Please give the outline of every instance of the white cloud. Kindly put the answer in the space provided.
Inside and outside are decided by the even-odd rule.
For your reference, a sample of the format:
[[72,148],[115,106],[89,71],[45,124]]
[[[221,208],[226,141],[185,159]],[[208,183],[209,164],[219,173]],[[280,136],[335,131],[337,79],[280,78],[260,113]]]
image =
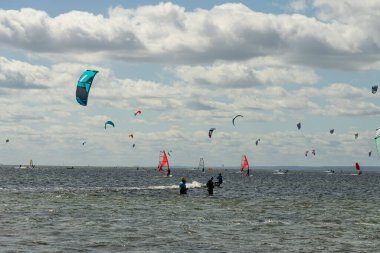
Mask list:
[[[256,12],[241,4],[225,3],[209,10],[199,9],[187,12],[183,7],[170,3],[163,3],[152,6],[142,6],[135,9],[126,9],[119,7],[109,10],[108,17],[85,12],[73,11],[53,17],[42,11],[32,9],[10,10],[0,10],[0,45],[5,48],[23,49],[30,53],[41,55],[50,55],[56,60],[58,54],[66,59],[73,58],[84,61],[95,60],[102,60],[106,58],[127,61],[150,61],[187,63],[212,62],[216,60],[239,61],[264,56],[280,57],[288,62],[312,66],[363,69],[379,60],[380,34],[377,30],[377,18],[375,10],[378,5],[371,1],[359,8],[359,13],[367,13],[368,17],[362,23],[352,12],[357,5],[347,0],[354,7],[344,8],[344,4],[329,3],[321,0],[313,2],[315,7],[320,8],[322,20],[297,14],[293,15],[275,15]],[[343,18],[344,14],[351,17],[347,20]],[[243,69],[241,74],[248,74]],[[337,11],[331,12],[330,8]]]

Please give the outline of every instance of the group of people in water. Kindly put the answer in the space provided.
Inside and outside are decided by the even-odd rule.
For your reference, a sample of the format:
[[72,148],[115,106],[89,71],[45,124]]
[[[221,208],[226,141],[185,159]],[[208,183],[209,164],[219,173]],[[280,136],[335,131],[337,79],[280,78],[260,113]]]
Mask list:
[[[218,181],[214,182],[214,178],[212,177],[209,179],[206,185],[208,192],[209,195],[213,195],[213,193],[215,186],[220,187],[222,187],[221,186],[223,182],[223,178],[221,173],[219,173],[218,177],[217,175],[217,180]],[[186,185],[186,180],[183,176],[179,185],[180,194],[187,194],[188,189]]]

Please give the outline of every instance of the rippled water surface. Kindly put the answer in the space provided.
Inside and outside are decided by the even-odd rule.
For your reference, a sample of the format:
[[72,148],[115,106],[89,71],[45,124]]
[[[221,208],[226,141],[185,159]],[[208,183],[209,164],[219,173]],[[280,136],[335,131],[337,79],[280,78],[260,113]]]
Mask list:
[[[291,171],[284,175],[273,174],[271,170],[256,171],[251,177],[245,177],[233,170],[223,170],[204,173],[195,170],[173,169],[173,178],[163,178],[154,169],[100,168],[39,168],[31,170],[3,166],[0,170],[0,252],[380,252],[380,173],[368,172],[356,177],[348,172],[338,172],[332,175],[319,171]],[[222,188],[215,188],[214,196],[208,196],[204,185],[211,176],[215,176],[221,171],[225,181]],[[189,195],[179,196],[178,185],[180,175],[188,179]]]

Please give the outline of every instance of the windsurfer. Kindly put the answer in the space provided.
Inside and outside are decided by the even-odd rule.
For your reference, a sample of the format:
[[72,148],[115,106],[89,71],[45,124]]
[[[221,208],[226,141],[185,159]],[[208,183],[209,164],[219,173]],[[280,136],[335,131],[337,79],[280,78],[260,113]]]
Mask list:
[[187,190],[188,190],[186,186],[186,182],[185,178],[182,177],[180,184],[179,182],[180,194],[187,194]]
[[209,195],[213,195],[213,191],[214,187],[213,177],[207,182],[206,187],[207,185]]

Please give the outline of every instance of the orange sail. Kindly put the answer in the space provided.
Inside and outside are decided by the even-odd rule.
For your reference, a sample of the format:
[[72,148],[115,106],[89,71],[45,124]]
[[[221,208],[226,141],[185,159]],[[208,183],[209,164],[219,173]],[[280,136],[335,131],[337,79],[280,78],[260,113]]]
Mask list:
[[249,165],[246,155],[243,155],[241,161],[241,171],[244,175],[249,176],[250,171],[249,170]]
[[169,176],[170,174],[169,162],[165,151],[160,151],[159,162],[158,167],[158,171],[165,175]]

